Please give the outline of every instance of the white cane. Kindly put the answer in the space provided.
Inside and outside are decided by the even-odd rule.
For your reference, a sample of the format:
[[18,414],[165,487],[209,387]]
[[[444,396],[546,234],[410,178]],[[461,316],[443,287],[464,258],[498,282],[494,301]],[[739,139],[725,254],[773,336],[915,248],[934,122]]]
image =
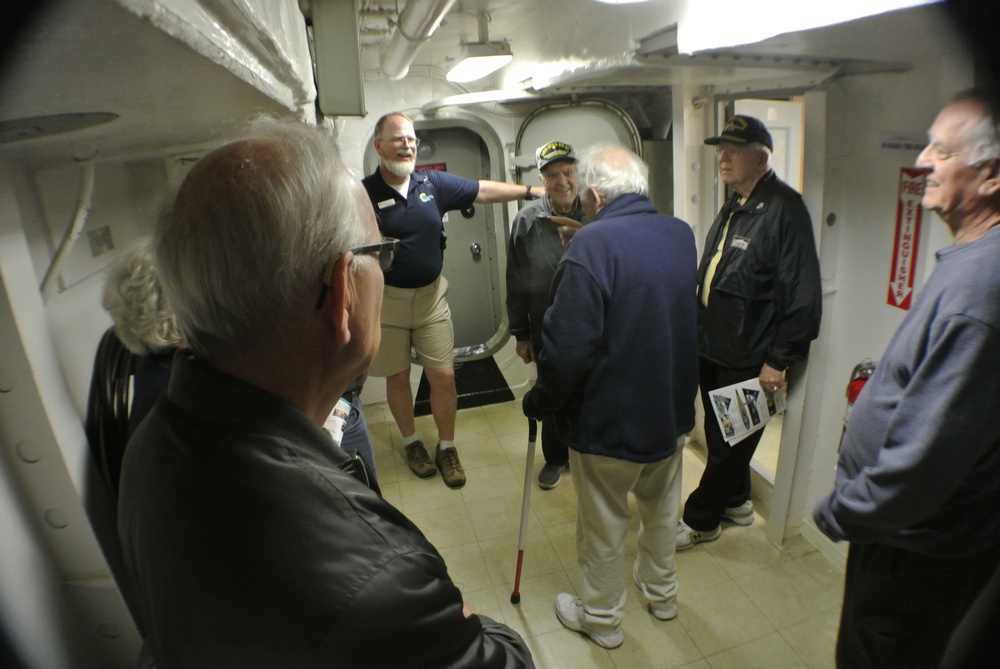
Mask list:
[[525,469],[524,486],[520,524],[516,572],[513,590],[510,600],[512,604],[520,604],[520,594],[519,589],[522,570],[523,556],[526,543],[528,515],[529,510],[533,472],[533,465],[537,432],[537,424],[536,420],[528,418],[528,445]]

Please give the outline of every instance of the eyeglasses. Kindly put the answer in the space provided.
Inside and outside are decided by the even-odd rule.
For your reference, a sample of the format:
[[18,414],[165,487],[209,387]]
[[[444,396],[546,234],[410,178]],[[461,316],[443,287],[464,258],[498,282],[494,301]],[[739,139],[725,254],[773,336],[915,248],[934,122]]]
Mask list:
[[411,136],[393,136],[395,137],[383,138],[378,138],[382,141],[385,141],[400,145],[406,145],[411,144],[415,147],[419,147],[421,141],[419,138]]
[[[380,269],[384,272],[391,269],[394,259],[395,253],[399,243],[398,239],[383,236],[380,242],[361,246],[349,249],[349,252],[355,255],[376,255]],[[321,280],[321,291],[315,307],[317,310],[321,308],[330,287],[330,276],[337,259],[344,254],[337,254],[327,265],[324,269]]]
[[380,242],[349,249],[354,255],[371,254],[377,254],[380,269],[384,272],[389,270],[392,266],[394,260],[394,256],[399,243],[398,239],[383,236]]

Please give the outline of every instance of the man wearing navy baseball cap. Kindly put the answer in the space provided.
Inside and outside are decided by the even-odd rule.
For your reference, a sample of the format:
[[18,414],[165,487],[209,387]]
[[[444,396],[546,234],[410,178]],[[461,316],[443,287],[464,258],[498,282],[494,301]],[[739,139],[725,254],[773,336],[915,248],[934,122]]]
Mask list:
[[763,123],[754,117],[739,115],[728,120],[720,136],[707,138],[703,143],[717,146],[723,143],[742,145],[758,143],[773,152],[773,141],[771,135]]
[[732,191],[708,232],[698,276],[699,382],[705,413],[705,438],[709,456],[700,484],[688,497],[678,529],[677,550],[686,550],[699,543],[718,539],[722,521],[745,526],[753,523],[749,464],[764,430],[760,430],[731,446],[725,441],[712,409],[709,391],[756,378],[765,393],[786,389],[786,370],[806,359],[811,341],[818,335],[821,312],[821,297],[819,267],[810,216],[799,193],[777,177],[769,165],[774,142],[765,125],[757,118],[738,114],[728,120],[719,135],[705,139],[705,144],[715,146],[720,178]]

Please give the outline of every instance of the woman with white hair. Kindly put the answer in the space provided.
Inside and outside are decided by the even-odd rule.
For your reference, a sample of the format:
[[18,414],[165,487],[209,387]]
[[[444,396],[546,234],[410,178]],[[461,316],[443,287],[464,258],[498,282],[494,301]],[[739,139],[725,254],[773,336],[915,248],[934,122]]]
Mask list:
[[174,352],[183,342],[176,319],[165,298],[155,268],[151,245],[144,244],[122,258],[110,271],[105,287],[103,306],[114,322],[113,331],[135,359],[132,399],[128,415],[128,434],[130,435],[167,386]]

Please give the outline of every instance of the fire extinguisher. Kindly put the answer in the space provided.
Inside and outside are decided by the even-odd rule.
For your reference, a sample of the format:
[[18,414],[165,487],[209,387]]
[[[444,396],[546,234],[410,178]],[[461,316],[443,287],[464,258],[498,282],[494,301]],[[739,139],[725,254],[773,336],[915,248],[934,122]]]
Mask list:
[[876,366],[875,362],[869,358],[865,358],[862,362],[856,365],[853,370],[846,391],[847,404],[843,421],[841,440],[842,442],[853,406],[857,398],[868,379],[872,376]]

